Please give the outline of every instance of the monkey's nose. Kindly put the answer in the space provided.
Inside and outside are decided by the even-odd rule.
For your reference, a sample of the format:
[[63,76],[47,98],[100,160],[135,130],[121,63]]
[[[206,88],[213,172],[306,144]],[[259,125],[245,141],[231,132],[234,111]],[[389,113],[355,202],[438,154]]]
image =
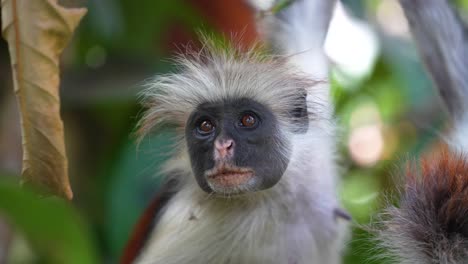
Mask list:
[[230,139],[217,139],[214,144],[215,148],[215,159],[224,159],[233,155],[234,149],[234,140]]

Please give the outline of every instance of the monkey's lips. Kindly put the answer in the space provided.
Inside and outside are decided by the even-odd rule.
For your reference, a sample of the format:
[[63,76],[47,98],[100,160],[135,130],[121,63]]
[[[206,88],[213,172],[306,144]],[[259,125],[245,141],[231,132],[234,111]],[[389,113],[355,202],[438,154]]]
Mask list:
[[251,169],[232,166],[219,166],[206,172],[206,177],[211,186],[214,187],[214,191],[219,188],[224,190],[229,189],[233,189],[238,188],[245,185],[254,177],[254,173]]

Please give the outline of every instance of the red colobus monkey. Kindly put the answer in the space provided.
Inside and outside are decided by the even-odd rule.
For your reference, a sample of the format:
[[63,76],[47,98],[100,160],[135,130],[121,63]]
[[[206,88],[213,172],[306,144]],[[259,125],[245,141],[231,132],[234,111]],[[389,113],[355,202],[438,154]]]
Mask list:
[[[181,55],[178,59],[180,72],[158,77],[149,83],[144,96],[148,109],[140,124],[140,131],[143,135],[158,124],[171,124],[177,127],[179,144],[163,170],[168,179],[164,190],[151,206],[133,236],[122,259],[122,263],[159,263],[170,264],[193,263],[233,264],[248,263],[288,263],[292,264],[315,263],[340,263],[340,255],[346,233],[347,214],[341,209],[337,198],[336,181],[334,125],[327,82],[319,81],[327,77],[327,64],[322,48],[334,1],[296,0],[286,9],[267,21],[265,26],[274,31],[274,44],[286,54],[301,53],[289,58],[261,55],[253,51],[243,52],[218,48],[208,40],[204,41],[205,47],[202,51]],[[294,39],[292,46],[286,44],[288,39]],[[304,30],[314,30],[309,34],[304,34]]]

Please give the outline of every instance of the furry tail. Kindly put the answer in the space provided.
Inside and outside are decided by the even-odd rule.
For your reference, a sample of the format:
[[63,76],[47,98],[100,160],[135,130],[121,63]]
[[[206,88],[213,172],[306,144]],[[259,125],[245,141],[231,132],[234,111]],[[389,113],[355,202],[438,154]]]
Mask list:
[[406,174],[406,183],[403,189],[399,207],[391,207],[387,209],[382,222],[383,228],[379,230],[379,239],[381,243],[399,263],[413,263],[430,264],[434,263],[451,264],[468,264],[468,72],[468,36],[466,27],[445,0],[400,0],[422,58],[448,110],[454,126],[448,141],[450,150],[442,152],[437,158],[423,160],[419,165],[409,165]]

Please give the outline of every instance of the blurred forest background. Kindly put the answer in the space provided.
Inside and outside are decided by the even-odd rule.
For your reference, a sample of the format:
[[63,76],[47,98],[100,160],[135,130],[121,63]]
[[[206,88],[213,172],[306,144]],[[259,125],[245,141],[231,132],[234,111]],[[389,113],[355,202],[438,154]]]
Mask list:
[[[132,133],[142,108],[138,105],[138,93],[144,80],[154,75],[174,70],[169,58],[187,44],[197,47],[196,32],[201,29],[226,38],[241,34],[243,43],[249,45],[259,39],[255,26],[255,15],[243,1],[187,0],[158,1],[101,0],[97,1],[77,1],[88,6],[88,11],[62,58],[61,88],[62,110],[72,186],[75,196],[72,204],[44,205],[28,192],[18,191],[16,186],[21,172],[21,138],[18,112],[14,96],[7,42],[0,40],[0,207],[8,208],[0,211],[0,263],[51,263],[54,254],[65,254],[76,258],[73,263],[85,263],[86,256],[97,263],[115,263],[134,223],[158,187],[158,169],[170,144],[168,137],[171,131],[161,131],[148,138],[137,148]],[[335,13],[325,45],[326,51],[334,67],[329,78],[332,84],[338,120],[341,128],[339,141],[340,162],[344,176],[340,187],[343,203],[357,224],[367,224],[384,203],[384,193],[394,190],[394,176],[402,163],[436,147],[437,139],[446,126],[445,112],[429,79],[425,72],[411,39],[407,23],[396,0],[343,0]],[[356,229],[344,263],[383,263],[373,259],[372,244],[365,232]],[[462,16],[468,14],[468,0],[453,1]],[[62,0],[64,6],[78,2]]]

